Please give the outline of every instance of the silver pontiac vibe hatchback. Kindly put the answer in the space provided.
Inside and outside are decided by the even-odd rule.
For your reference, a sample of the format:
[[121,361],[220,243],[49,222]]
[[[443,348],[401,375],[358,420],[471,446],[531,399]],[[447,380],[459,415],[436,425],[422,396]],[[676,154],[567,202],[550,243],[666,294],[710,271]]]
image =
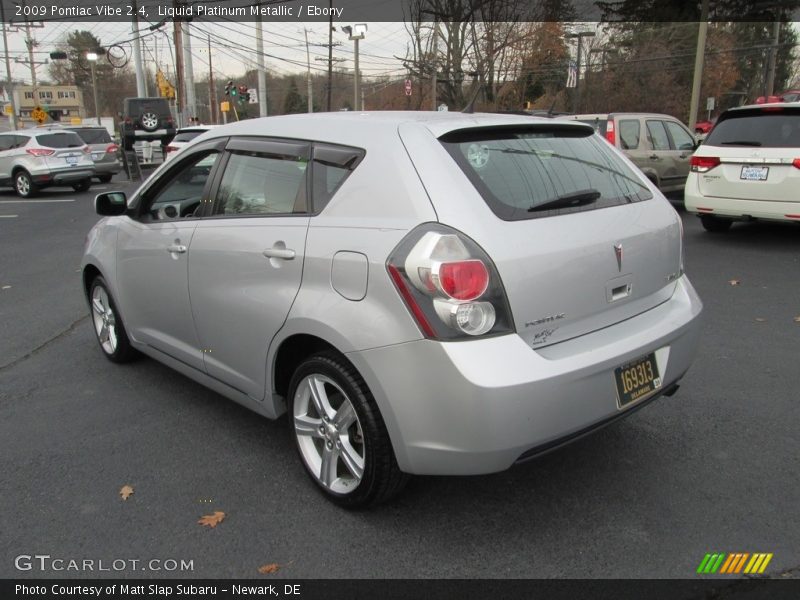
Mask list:
[[499,472],[627,415],[661,395],[672,395],[692,362],[700,330],[701,302],[683,271],[681,221],[669,202],[623,155],[583,123],[522,116],[411,112],[303,114],[244,121],[207,131],[160,168],[129,199],[121,192],[100,193],[94,203],[102,218],[87,236],[82,278],[99,344],[107,359],[122,363],[142,353],[273,420],[286,412],[293,439],[305,469],[318,488],[339,504],[351,507],[383,501],[400,491],[410,474],[463,475]]

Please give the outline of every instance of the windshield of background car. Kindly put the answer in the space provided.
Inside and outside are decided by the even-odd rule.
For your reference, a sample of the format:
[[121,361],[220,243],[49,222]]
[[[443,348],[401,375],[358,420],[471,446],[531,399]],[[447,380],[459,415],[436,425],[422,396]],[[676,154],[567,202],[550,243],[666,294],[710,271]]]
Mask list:
[[800,148],[800,108],[771,107],[764,109],[760,108],[733,111],[718,121],[706,139],[703,145],[720,146],[770,147],[777,148]]
[[495,214],[503,220],[517,220],[547,217],[608,207],[650,199],[653,195],[632,168],[617,156],[606,141],[585,127],[551,126],[546,128],[491,128],[455,131],[443,136],[440,141],[473,184]]
[[111,137],[106,129],[82,129],[73,131],[87,144],[102,144],[111,143],[112,141]]
[[42,146],[46,147],[59,149],[62,148],[70,148],[75,147],[79,148],[85,145],[85,143],[75,132],[57,132],[59,133],[41,134],[36,136],[37,143]]
[[172,142],[187,142],[191,141],[206,131],[203,130],[193,130],[189,131],[179,131],[173,139]]
[[579,122],[585,123],[593,127],[596,133],[602,136],[605,136],[607,129],[607,119],[596,119],[578,119]]
[[139,114],[143,112],[153,112],[160,115],[170,115],[169,106],[165,100],[161,101],[157,99],[152,100],[132,100],[128,102],[128,114]]

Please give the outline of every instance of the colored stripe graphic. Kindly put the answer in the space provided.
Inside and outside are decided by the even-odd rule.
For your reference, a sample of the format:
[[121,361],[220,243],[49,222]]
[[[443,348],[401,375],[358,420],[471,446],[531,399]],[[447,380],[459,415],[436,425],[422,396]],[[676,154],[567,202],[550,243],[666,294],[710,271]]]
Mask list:
[[773,553],[707,553],[702,560],[697,569],[697,574],[737,574],[741,573],[750,574],[762,574],[766,571],[767,566],[773,557]]
[[773,557],[773,553],[754,553],[751,559],[744,571],[744,573],[762,574]]
[[720,574],[730,574],[739,573],[743,567],[745,562],[750,555],[747,553],[733,553],[729,555],[727,560],[720,571]]
[[712,554],[706,554],[703,560],[697,569],[697,573],[710,574],[716,573],[726,556],[726,553],[714,553]]

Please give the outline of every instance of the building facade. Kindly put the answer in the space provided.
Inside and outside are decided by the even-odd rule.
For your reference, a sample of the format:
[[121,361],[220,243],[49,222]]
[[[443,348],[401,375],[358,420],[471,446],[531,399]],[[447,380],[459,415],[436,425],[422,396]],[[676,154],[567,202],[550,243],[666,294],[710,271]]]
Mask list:
[[31,119],[31,112],[38,106],[50,115],[50,119],[57,121],[64,121],[68,122],[73,118],[82,118],[86,116],[82,91],[75,86],[37,85],[35,91],[32,85],[14,87],[15,103],[18,115],[24,119]]

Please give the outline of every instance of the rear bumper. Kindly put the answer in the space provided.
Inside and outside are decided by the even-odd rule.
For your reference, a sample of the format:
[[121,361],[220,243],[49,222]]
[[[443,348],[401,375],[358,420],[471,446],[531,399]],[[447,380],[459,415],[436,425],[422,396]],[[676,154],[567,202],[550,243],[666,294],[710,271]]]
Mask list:
[[663,385],[656,394],[666,392],[682,377],[693,361],[699,336],[699,317],[703,305],[686,277],[681,278],[671,299],[647,312],[597,332],[534,351],[516,334],[481,340],[445,343],[424,340],[347,354],[374,393],[389,431],[401,470],[418,474],[464,475],[503,471],[518,461],[559,446],[564,440],[577,437],[622,416],[653,399],[652,395],[619,409],[613,372],[616,367],[655,350]]
[[800,221],[800,201],[780,201],[739,199],[703,196],[698,192],[696,181],[690,181],[687,185],[684,197],[685,208],[689,212],[699,214],[706,214],[736,219],[746,220],[750,218],[757,219],[785,221]]
[[61,170],[50,170],[38,172],[35,171],[31,173],[31,177],[36,184],[40,186],[49,185],[63,185],[73,183],[91,178],[95,175],[95,169],[86,167]]
[[113,161],[95,162],[95,175],[111,174],[111,175],[119,173],[122,169],[121,165],[117,160]]

